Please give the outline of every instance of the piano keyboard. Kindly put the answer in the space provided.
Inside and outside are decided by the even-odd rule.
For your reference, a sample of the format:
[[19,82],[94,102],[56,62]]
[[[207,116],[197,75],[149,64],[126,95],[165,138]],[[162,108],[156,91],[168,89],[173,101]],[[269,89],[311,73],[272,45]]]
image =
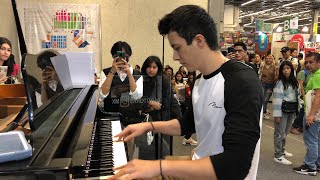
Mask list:
[[116,167],[123,165],[127,163],[127,158],[125,149],[123,141],[119,142],[116,142],[117,139],[113,138],[116,134],[118,134],[122,131],[120,121],[112,121],[104,119],[100,119],[102,120],[95,121],[88,154],[87,159],[86,165],[82,174],[84,177],[79,179],[105,179],[111,176],[115,173],[111,168]]

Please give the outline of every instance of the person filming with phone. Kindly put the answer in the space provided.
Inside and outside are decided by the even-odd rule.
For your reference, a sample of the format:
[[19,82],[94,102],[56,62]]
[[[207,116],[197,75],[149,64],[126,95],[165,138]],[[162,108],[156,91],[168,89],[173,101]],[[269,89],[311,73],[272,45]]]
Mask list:
[[40,69],[41,67],[42,73],[41,92],[41,102],[44,103],[46,102],[52,97],[56,94],[64,90],[62,85],[57,74],[53,65],[50,58],[53,57],[57,56],[56,54],[50,51],[45,51],[41,53],[40,53],[38,57],[37,58],[37,64]]
[[[111,53],[113,60],[112,66],[108,68],[103,69],[101,73],[99,86],[101,89],[100,96],[100,100],[105,99],[109,94],[112,86],[125,83],[129,83],[130,87],[130,96],[134,99],[138,99],[142,97],[143,81],[141,77],[136,81],[132,75],[140,75],[141,73],[133,69],[128,63],[129,59],[132,54],[131,46],[127,42],[118,41],[113,45],[111,49]],[[117,75],[117,79],[114,79],[115,75]]]
[[[132,121],[135,119],[140,119],[141,114],[138,113],[139,107],[139,103],[131,103],[131,100],[136,101],[142,97],[143,93],[143,78],[140,72],[133,69],[133,67],[128,64],[129,59],[132,54],[131,46],[127,43],[122,41],[118,41],[112,46],[111,50],[111,54],[113,59],[112,66],[108,68],[103,69],[100,76],[100,82],[99,86],[100,90],[99,99],[98,105],[100,110],[105,113],[115,112],[121,114],[120,119],[121,123],[124,127],[130,124],[137,123]],[[135,147],[134,140],[127,142],[128,152],[129,158],[133,157]]]

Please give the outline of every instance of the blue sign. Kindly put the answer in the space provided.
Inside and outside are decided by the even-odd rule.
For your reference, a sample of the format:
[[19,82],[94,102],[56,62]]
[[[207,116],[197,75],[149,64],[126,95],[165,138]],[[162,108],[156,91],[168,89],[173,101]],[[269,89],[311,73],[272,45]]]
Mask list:
[[262,34],[259,36],[258,43],[258,47],[261,52],[265,51],[267,49],[268,45],[268,38],[266,34]]

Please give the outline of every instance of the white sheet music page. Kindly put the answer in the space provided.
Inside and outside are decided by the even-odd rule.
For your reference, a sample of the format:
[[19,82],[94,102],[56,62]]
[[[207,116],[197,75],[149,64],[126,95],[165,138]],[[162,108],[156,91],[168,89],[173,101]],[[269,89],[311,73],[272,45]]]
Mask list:
[[68,63],[66,55],[57,55],[59,56],[52,57],[50,58],[52,63],[54,66],[55,70],[58,75],[60,81],[64,89],[69,89],[73,87],[72,84],[70,72]]
[[94,84],[94,67],[93,52],[66,52],[65,54],[67,58],[70,71],[71,79],[74,88],[75,87],[81,87],[85,85],[90,85]]

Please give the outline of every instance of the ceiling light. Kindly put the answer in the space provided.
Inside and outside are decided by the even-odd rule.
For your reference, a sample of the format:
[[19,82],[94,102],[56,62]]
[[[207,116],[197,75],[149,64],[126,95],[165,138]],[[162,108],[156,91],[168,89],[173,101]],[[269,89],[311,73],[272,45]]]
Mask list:
[[241,18],[254,15],[265,12],[273,10],[275,8],[271,8],[266,10],[256,12],[254,13],[249,14],[241,16],[238,17]]
[[300,26],[309,26],[311,24],[300,24],[302,25],[297,25]]
[[282,32],[283,31],[283,27],[279,26],[278,26],[276,30],[276,32]]
[[302,32],[308,32],[309,28],[306,26],[304,26],[302,30]]
[[256,0],[251,0],[247,2],[246,2],[240,5],[243,6],[244,6],[253,2],[258,1]]
[[245,27],[251,25],[253,23],[249,23],[247,24],[242,25]]
[[305,13],[308,12],[310,12],[310,10],[306,10],[308,11],[304,11],[296,13],[289,14],[280,16],[273,17],[268,19],[263,20],[266,21],[274,19],[282,18],[283,17],[292,16]]
[[283,5],[282,7],[285,7],[290,6],[294,4],[299,3],[304,1],[306,0],[299,0],[297,1]]

